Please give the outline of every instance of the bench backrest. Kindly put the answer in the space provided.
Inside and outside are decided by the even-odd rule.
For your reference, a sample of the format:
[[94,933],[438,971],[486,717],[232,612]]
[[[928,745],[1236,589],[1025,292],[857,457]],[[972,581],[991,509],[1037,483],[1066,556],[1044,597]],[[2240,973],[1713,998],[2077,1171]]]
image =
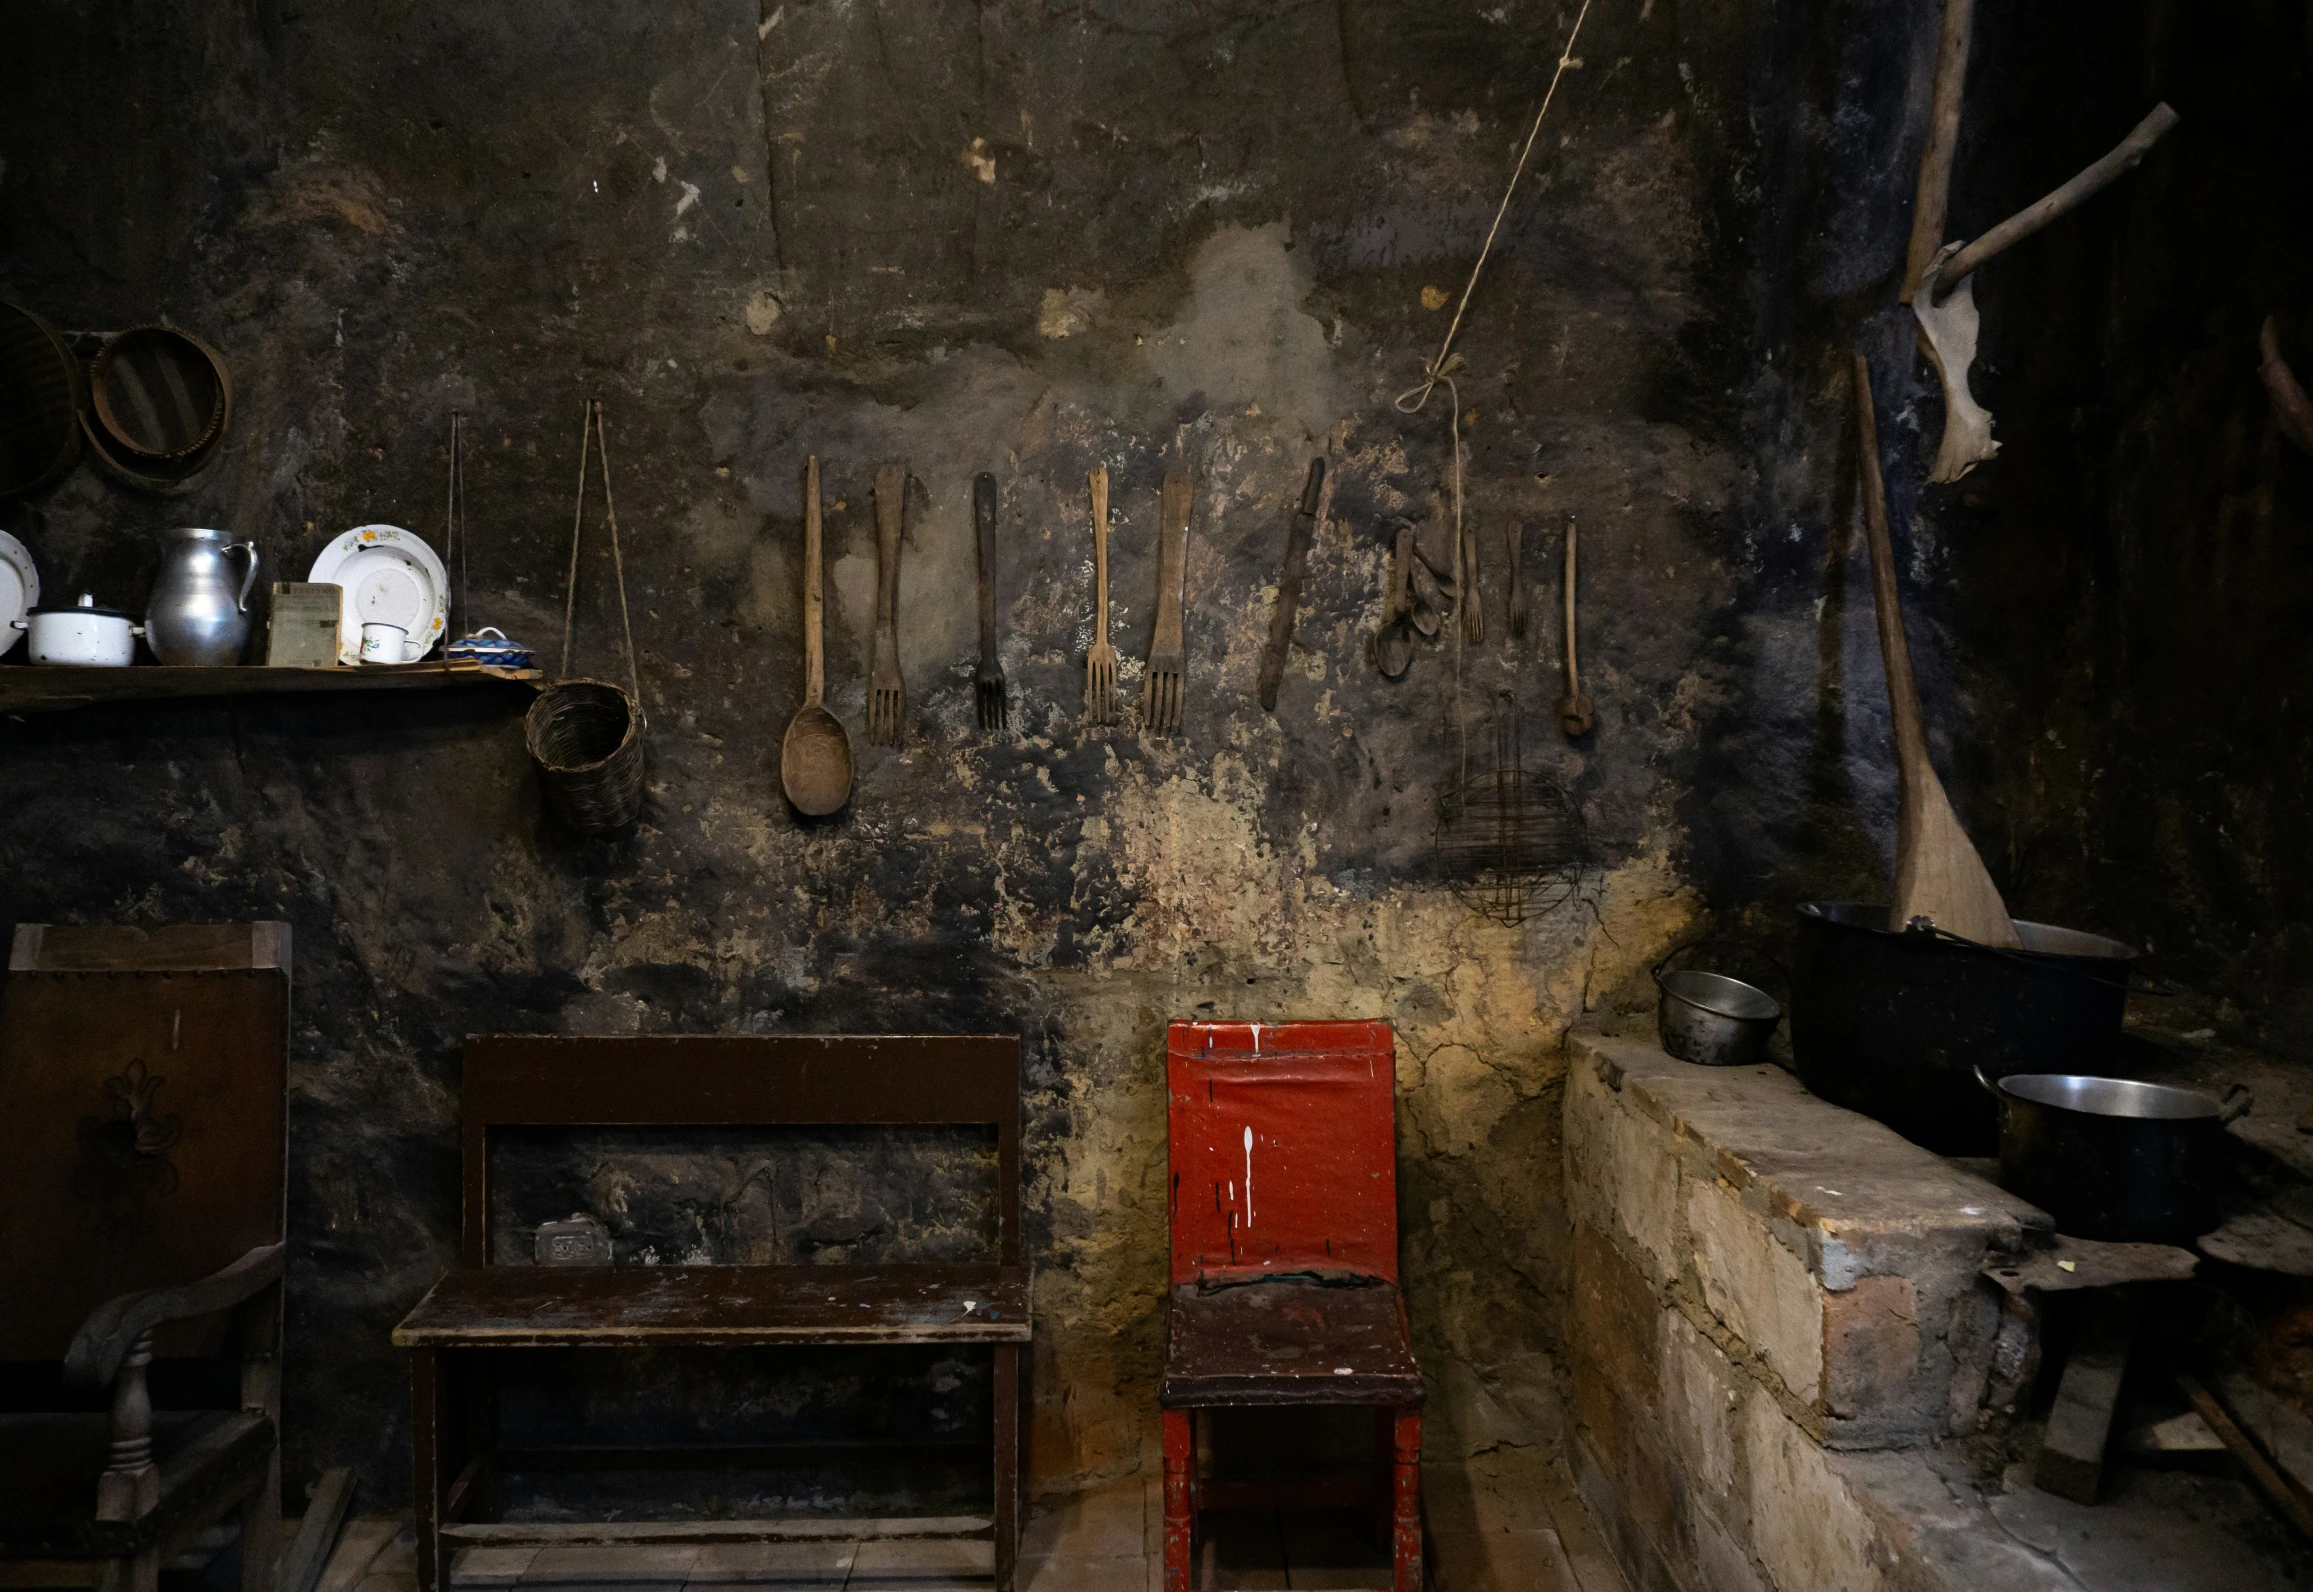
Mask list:
[[1020,1264],[1019,1188],[1021,1042],[1017,1036],[672,1036],[584,1037],[491,1035],[467,1039],[462,1088],[463,1264],[478,1268],[488,1260],[489,1132],[498,1127],[981,1125],[996,1129],[999,1259],[1005,1265]]
[[1398,1280],[1394,1134],[1394,1037],[1384,1022],[1303,1022],[1276,1024],[1177,1022],[1169,1028],[1167,1065],[1172,1283],[1305,1271],[1354,1273]]

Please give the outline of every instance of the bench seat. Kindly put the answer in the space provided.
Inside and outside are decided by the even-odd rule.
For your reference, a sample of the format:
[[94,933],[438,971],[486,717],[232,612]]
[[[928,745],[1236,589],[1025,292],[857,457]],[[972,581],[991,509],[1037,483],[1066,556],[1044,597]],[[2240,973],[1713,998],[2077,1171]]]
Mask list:
[[503,1266],[457,1269],[445,1275],[394,1330],[393,1343],[404,1348],[628,1347],[738,1347],[781,1343],[824,1344],[1028,1343],[1031,1336],[1026,1269],[1014,1265],[930,1263],[880,1266]]

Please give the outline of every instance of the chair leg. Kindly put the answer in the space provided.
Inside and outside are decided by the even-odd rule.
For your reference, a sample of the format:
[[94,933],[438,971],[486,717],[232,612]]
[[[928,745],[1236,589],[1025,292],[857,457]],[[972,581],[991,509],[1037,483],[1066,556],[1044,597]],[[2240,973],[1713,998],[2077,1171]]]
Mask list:
[[994,1573],[997,1592],[1014,1592],[1019,1534],[1020,1463],[1021,1459],[1019,1377],[1020,1350],[1016,1345],[996,1345],[994,1352],[993,1424],[994,1428]]
[[1399,1411],[1389,1407],[1378,1407],[1373,1410],[1374,1422],[1374,1447],[1378,1500],[1373,1517],[1376,1539],[1384,1551],[1391,1551],[1394,1539],[1395,1499],[1395,1424]]
[[1189,1592],[1194,1532],[1194,1511],[1192,1501],[1193,1469],[1195,1462],[1191,1412],[1171,1409],[1162,1411],[1164,1457],[1163,1592]]
[[411,1367],[413,1495],[415,1519],[417,1581],[419,1592],[447,1592],[448,1579],[443,1562],[440,1532],[446,1490],[452,1478],[446,1472],[443,1448],[447,1412],[442,1351],[422,1349],[413,1351]]
[[140,1554],[106,1561],[98,1579],[98,1592],[158,1592],[159,1553],[156,1547]]
[[1393,1592],[1418,1592],[1422,1585],[1423,1560],[1420,1483],[1421,1416],[1418,1411],[1399,1411],[1394,1422],[1393,1525]]

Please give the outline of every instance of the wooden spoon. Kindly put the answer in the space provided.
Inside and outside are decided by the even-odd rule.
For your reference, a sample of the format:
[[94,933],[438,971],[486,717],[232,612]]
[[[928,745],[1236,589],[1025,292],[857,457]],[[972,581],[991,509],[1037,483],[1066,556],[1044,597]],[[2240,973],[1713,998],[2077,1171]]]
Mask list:
[[[1407,610],[1411,625],[1425,637],[1435,637],[1441,627],[1443,614],[1450,608],[1450,601],[1439,579],[1418,550],[1418,536],[1408,543],[1412,551],[1406,562]],[[1409,523],[1406,528],[1410,534],[1412,529]]]
[[1923,915],[1944,932],[1984,944],[2017,948],[2021,944],[2003,900],[1962,828],[1930,763],[1900,607],[1880,464],[1868,361],[1859,351],[1853,358],[1862,478],[1876,615],[1889,693],[1899,772],[1898,852],[1891,929],[1899,930]]
[[1385,677],[1394,679],[1403,675],[1409,665],[1412,649],[1411,599],[1408,592],[1409,566],[1414,558],[1413,547],[1414,531],[1410,524],[1400,523],[1387,576],[1383,623],[1376,633],[1375,650],[1377,666]]
[[853,760],[847,729],[822,704],[824,685],[823,639],[821,490],[816,456],[807,459],[805,498],[804,624],[806,676],[804,700],[786,730],[781,749],[781,779],[787,799],[803,815],[818,817],[836,812],[847,803],[853,783]]

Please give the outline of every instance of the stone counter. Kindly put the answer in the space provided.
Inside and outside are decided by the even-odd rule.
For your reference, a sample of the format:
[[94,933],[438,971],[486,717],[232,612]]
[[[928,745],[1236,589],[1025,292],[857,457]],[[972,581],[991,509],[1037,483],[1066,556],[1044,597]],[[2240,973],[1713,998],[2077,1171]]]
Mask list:
[[1580,1476],[1639,1585],[1812,1588],[1934,1583],[1902,1570],[1909,1537],[1850,1475],[1842,1450],[1917,1453],[1998,1417],[2036,1352],[2027,1326],[1979,1276],[1987,1258],[2024,1251],[2049,1225],[2045,1214],[1870,1120],[1817,1098],[1776,1067],[1706,1069],[1672,1060],[1650,1041],[1573,1034],[1565,1111],[1566,1181],[1575,1234],[1572,1351]]

